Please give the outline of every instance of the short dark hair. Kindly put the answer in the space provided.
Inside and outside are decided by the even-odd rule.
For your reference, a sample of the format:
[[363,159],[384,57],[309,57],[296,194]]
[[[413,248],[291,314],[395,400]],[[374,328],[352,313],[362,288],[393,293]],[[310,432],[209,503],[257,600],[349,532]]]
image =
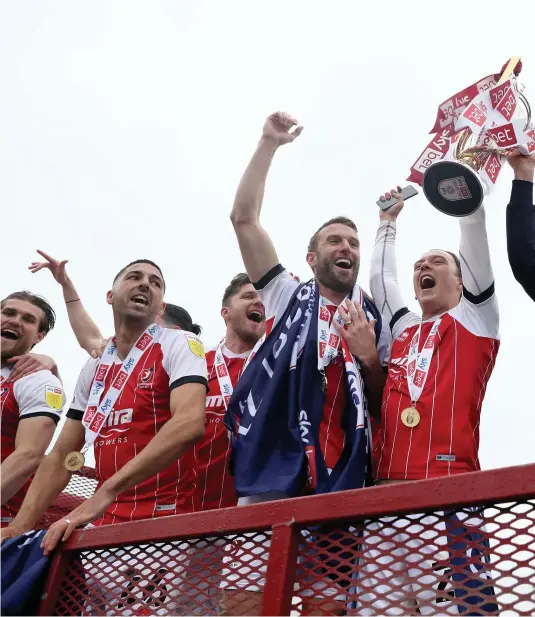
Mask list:
[[115,284],[119,278],[129,267],[133,265],[145,263],[150,265],[157,269],[161,273],[163,283],[165,289],[165,280],[161,268],[154,262],[150,260],[146,259],[140,259],[131,262],[121,269],[116,275],[113,280],[113,284]]
[[329,220],[319,227],[311,238],[309,242],[308,249],[309,252],[315,251],[317,247],[317,239],[320,232],[325,228],[330,225],[335,224],[340,224],[348,226],[356,232],[358,231],[356,224],[350,219],[344,216],[338,216]]
[[172,327],[178,327],[183,330],[191,332],[197,335],[201,334],[202,330],[201,326],[197,324],[194,324],[190,315],[184,308],[167,302],[163,315],[163,320],[166,325]]
[[462,273],[460,260],[458,256],[454,253],[449,251],[444,251],[447,253],[452,257],[456,265],[457,269],[457,274],[461,279],[462,277]]
[[222,302],[222,306],[228,306],[229,301],[231,297],[235,296],[244,285],[251,283],[250,279],[246,273],[239,273],[234,277],[226,288],[223,295]]
[[39,308],[43,313],[39,326],[39,331],[44,333],[46,335],[54,328],[56,321],[56,315],[54,310],[46,299],[29,291],[23,290],[24,291],[15,292],[9,295],[1,301],[2,309],[8,300],[15,299],[28,302]]

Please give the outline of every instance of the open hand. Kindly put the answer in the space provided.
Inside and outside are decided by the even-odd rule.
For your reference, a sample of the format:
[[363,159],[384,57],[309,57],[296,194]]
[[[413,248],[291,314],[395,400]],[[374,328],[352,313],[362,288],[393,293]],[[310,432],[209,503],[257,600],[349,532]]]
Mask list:
[[376,320],[368,321],[363,309],[359,303],[346,300],[344,305],[340,305],[340,314],[344,322],[343,326],[334,320],[334,325],[337,331],[345,340],[352,355],[358,358],[360,362],[366,365],[377,357],[375,327]]
[[43,269],[49,269],[53,277],[60,285],[65,286],[72,284],[66,272],[65,266],[68,262],[68,260],[59,261],[42,251],[37,249],[37,253],[43,257],[47,261],[43,262],[33,262],[29,267],[29,269],[33,274]]
[[[288,114],[283,112],[277,112],[272,114],[267,118],[263,128],[263,138],[273,141],[277,147],[284,144],[292,142],[301,134],[303,127],[298,125],[297,120]],[[295,127],[293,131],[291,129]]]
[[54,550],[59,542],[68,540],[76,528],[84,525],[94,520],[103,514],[115,499],[116,495],[106,489],[104,485],[94,493],[94,495],[72,511],[70,514],[51,525],[43,539],[41,545],[45,555],[47,555]]
[[20,356],[14,356],[8,359],[8,364],[14,364],[13,369],[6,381],[13,382],[26,376],[41,370],[48,370],[52,372],[56,366],[54,360],[47,355],[28,353]]
[[19,536],[25,533],[25,530],[18,529],[18,528],[11,525],[2,528],[0,534],[0,542],[4,542],[5,540]]

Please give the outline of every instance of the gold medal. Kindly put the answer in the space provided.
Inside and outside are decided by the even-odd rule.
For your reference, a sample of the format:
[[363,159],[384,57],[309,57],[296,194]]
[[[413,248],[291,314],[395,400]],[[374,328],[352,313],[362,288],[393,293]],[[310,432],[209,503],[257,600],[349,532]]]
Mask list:
[[414,407],[410,407],[403,410],[401,414],[401,419],[404,425],[410,428],[416,427],[420,422],[420,414]]
[[67,470],[72,472],[77,471],[82,468],[85,462],[85,456],[80,452],[72,451],[65,457],[64,464]]

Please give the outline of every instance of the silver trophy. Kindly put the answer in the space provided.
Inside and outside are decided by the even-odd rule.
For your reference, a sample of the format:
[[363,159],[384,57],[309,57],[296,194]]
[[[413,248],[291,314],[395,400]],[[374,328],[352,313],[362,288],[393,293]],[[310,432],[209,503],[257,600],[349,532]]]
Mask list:
[[521,67],[520,58],[511,58],[498,76],[489,76],[450,98],[441,105],[433,131],[437,134],[413,167],[410,179],[421,184],[428,201],[441,212],[453,216],[467,216],[479,208],[485,196],[491,192],[508,155],[516,150],[528,155],[535,150],[535,130],[531,122],[531,111],[530,106],[517,79]]

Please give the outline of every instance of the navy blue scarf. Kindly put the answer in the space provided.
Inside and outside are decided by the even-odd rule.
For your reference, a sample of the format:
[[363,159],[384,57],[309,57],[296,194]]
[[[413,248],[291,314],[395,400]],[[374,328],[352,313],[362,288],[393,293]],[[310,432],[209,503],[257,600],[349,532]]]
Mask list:
[[[313,494],[364,487],[368,483],[370,471],[370,429],[365,400],[364,422],[358,418],[359,396],[354,388],[357,376],[346,370],[347,407],[343,415],[346,444],[338,463],[329,475],[319,444],[319,429],[323,414],[324,398],[321,375],[318,369],[318,319],[319,293],[313,280],[298,287],[292,297],[285,312],[256,354],[236,385],[225,416],[225,423],[231,432],[232,446],[232,465],[237,493],[241,497],[272,491],[281,491],[290,497],[303,495],[307,484],[307,470],[313,468],[316,484]],[[376,341],[381,331],[381,316],[371,299],[364,295],[364,310],[368,317],[376,318]],[[311,461],[307,466],[307,454]]]

